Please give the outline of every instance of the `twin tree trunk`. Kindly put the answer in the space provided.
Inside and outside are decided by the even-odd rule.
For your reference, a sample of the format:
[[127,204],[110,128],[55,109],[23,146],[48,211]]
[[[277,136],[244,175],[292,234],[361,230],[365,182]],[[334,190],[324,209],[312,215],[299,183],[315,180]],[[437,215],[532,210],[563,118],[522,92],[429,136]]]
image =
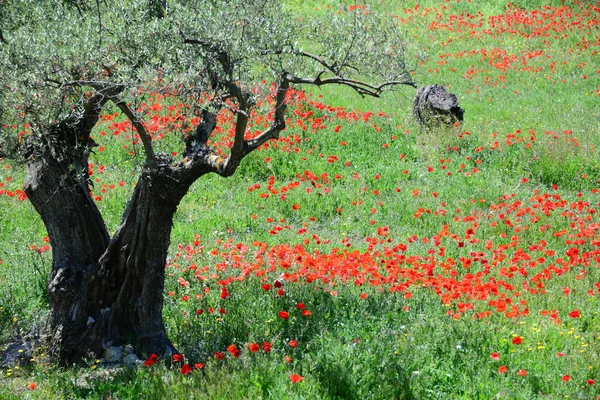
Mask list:
[[[132,343],[139,354],[156,353],[160,355],[174,351],[165,331],[162,320],[164,273],[174,213],[189,185],[172,181],[157,171],[144,171],[135,187],[133,195],[124,213],[121,225],[111,240],[96,205],[92,200],[86,185],[65,177],[68,169],[56,161],[43,158],[29,164],[26,192],[45,223],[53,250],[52,270],[49,278],[50,326],[54,336],[52,341],[57,356],[65,365],[91,353],[99,354],[104,346]],[[57,183],[71,180],[57,188]]]
[[[52,268],[48,285],[52,352],[62,364],[68,365],[86,356],[100,354],[102,349],[112,345],[132,343],[138,354],[150,354],[167,355],[175,351],[167,336],[162,320],[164,273],[174,212],[193,181],[173,179],[171,165],[144,170],[137,183],[130,201],[124,211],[121,224],[111,239],[103,220],[89,192],[87,170],[89,147],[64,141],[62,145],[72,152],[70,157],[60,157],[48,151],[30,159],[25,185],[26,193],[45,224],[53,250]],[[66,130],[80,130],[60,136],[87,138],[90,133],[80,127],[71,127]]]

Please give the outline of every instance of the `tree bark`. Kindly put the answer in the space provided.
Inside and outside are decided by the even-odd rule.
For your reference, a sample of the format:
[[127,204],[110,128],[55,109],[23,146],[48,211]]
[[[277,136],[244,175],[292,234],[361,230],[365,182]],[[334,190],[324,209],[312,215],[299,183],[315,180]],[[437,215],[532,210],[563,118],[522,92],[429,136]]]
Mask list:
[[459,121],[463,121],[464,110],[458,104],[458,100],[456,95],[447,92],[442,86],[436,85],[429,85],[418,89],[415,98],[413,106],[413,114],[419,123],[429,127],[443,125],[451,125]]

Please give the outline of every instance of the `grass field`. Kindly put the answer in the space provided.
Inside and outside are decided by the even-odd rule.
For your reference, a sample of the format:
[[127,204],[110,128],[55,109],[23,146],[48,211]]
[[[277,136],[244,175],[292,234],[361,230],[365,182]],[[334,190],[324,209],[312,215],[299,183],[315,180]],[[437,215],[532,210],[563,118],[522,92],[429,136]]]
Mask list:
[[[93,358],[86,367],[61,369],[49,363],[40,350],[29,367],[0,370],[0,398],[110,398],[115,399],[194,398],[507,399],[600,399],[600,2],[550,1],[545,6],[531,0],[484,5],[474,1],[424,1],[419,3],[383,1],[375,8],[402,26],[418,85],[441,84],[457,95],[466,115],[462,126],[429,130],[418,127],[409,115],[415,90],[407,86],[373,101],[340,89],[291,92],[288,127],[280,139],[248,157],[233,178],[207,176],[195,184],[176,214],[166,281],[164,319],[171,337],[185,360],[131,368],[107,368]],[[26,167],[0,158],[0,344],[43,327],[46,310],[45,284],[52,258],[43,224],[21,191]],[[94,197],[113,233],[144,160],[141,148],[133,143],[131,127],[115,110],[107,111],[94,136],[99,146],[90,166]],[[153,122],[151,128],[159,151],[182,151],[181,103],[151,93],[140,107]],[[286,2],[303,18],[323,18],[349,6],[326,0]],[[230,114],[220,114],[222,132],[210,139],[215,147],[225,148],[231,131]],[[252,132],[269,122],[258,114],[252,118]]]

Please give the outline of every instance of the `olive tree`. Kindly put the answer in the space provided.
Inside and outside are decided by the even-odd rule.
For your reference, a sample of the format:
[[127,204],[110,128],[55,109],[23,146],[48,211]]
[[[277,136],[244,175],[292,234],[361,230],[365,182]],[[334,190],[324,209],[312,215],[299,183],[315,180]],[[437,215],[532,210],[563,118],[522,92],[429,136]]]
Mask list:
[[[132,344],[139,355],[175,353],[162,321],[164,276],[173,218],[179,204],[195,181],[210,173],[226,177],[235,173],[242,160],[264,143],[277,138],[286,126],[286,93],[294,85],[342,85],[353,89],[358,95],[379,97],[383,92],[398,85],[413,85],[404,57],[404,44],[393,19],[373,13],[368,6],[339,7],[320,20],[290,13],[283,1],[271,0],[185,1],[129,0],[5,0],[0,2],[0,139],[7,154],[16,145],[26,162],[25,192],[44,223],[52,246],[52,266],[47,286],[52,349],[60,363],[69,364],[90,353],[98,354],[107,344]],[[96,144],[91,135],[104,108],[116,108],[131,122],[144,149],[138,180],[115,233],[109,233],[91,194],[87,162]],[[193,97],[192,111],[202,118],[191,134],[181,135],[181,156],[173,157],[156,149],[143,116],[134,105],[137,97],[147,89],[172,92],[189,102]],[[265,112],[273,123],[259,135],[247,135],[248,116],[257,107],[254,87],[265,81],[275,84],[273,106]],[[216,115],[221,109],[234,115],[235,135],[226,154],[214,151],[209,142],[217,123]]]

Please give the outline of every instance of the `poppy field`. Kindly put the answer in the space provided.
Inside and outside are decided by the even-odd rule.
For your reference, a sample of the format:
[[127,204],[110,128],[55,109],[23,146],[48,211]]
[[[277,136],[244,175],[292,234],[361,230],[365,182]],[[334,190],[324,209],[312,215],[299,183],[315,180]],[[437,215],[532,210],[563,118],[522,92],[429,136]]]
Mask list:
[[[288,92],[287,130],[247,158],[233,177],[205,176],[193,186],[176,213],[166,273],[164,323],[179,353],[167,360],[152,354],[133,368],[89,358],[87,365],[64,370],[49,362],[41,349],[26,366],[0,369],[0,398],[243,398],[460,399],[600,398],[600,2],[595,1],[493,2],[427,0],[419,3],[382,1],[364,12],[382,12],[405,32],[405,46],[417,85],[440,84],[457,96],[466,116],[463,123],[427,129],[418,125],[410,115],[415,89],[403,86],[377,99],[361,98],[348,89],[296,87]],[[45,286],[51,263],[51,250],[44,226],[22,190],[26,166],[0,158],[0,344],[43,329],[47,307]],[[98,145],[89,166],[93,197],[113,233],[145,160],[139,137],[116,107],[103,114],[93,136]],[[136,108],[152,122],[146,127],[159,151],[176,154],[183,150],[182,138],[199,123],[175,93],[148,91]],[[298,24],[309,18],[326,20],[333,13],[354,11],[362,5],[323,0],[284,2],[297,12]],[[208,144],[226,154],[236,132],[231,112],[223,110]],[[257,112],[251,116],[246,137],[257,135],[273,121]],[[275,101],[269,81],[257,86],[258,111]]]

